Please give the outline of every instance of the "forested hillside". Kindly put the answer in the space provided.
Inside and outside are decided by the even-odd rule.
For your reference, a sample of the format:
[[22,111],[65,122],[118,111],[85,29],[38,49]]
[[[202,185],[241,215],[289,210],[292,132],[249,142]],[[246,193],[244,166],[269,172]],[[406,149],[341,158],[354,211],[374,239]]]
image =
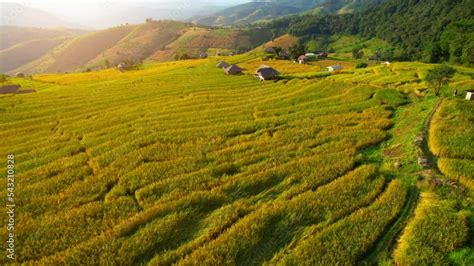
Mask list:
[[206,25],[241,25],[263,20],[269,20],[288,15],[301,13],[306,14],[321,15],[328,14],[349,13],[363,11],[386,1],[387,0],[299,0],[295,1],[287,0],[274,0],[266,2],[251,2],[235,6],[218,12],[214,14],[193,19],[193,22]]
[[357,35],[364,38],[378,38],[384,40],[393,45],[393,48],[382,51],[384,59],[415,60],[420,60],[432,62],[449,61],[453,63],[474,64],[474,46],[473,39],[474,25],[473,14],[474,0],[446,0],[436,1],[422,0],[418,1],[404,0],[392,0],[363,12],[340,15],[311,15],[297,16],[279,19],[265,25],[278,33],[288,32],[301,38],[302,42],[306,42],[312,39],[324,37],[328,39],[333,35],[342,34]]

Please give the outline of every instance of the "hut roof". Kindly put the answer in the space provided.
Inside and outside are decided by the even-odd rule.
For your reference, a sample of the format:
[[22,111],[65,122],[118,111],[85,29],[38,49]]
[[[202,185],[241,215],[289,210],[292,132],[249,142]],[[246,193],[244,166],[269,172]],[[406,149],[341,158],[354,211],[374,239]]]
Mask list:
[[15,75],[15,77],[21,77],[21,78],[25,77],[25,74],[22,72],[17,72]]
[[225,73],[229,75],[231,75],[240,74],[242,71],[242,69],[236,65],[230,65],[230,66],[224,69]]
[[226,68],[230,66],[229,64],[223,61],[219,61],[219,62],[216,66],[216,67],[221,68]]
[[259,75],[261,78],[265,79],[269,79],[276,78],[276,77],[281,74],[276,70],[269,66],[266,65],[262,65],[257,69],[256,74]]
[[326,68],[329,68],[327,69],[337,70],[341,70],[343,67],[339,65],[333,65]]
[[6,94],[13,93],[15,94],[19,92],[20,85],[12,84],[14,85],[7,85],[0,87],[0,94]]

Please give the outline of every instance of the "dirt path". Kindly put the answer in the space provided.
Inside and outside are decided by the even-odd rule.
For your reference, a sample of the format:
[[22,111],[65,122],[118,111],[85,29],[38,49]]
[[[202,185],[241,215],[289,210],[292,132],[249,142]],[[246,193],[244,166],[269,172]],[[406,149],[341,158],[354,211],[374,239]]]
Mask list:
[[[389,225],[370,251],[360,261],[360,265],[377,265],[382,262],[391,260],[392,254],[397,242],[416,207],[418,202],[420,188],[418,186],[416,180],[420,170],[417,159],[422,154],[430,159],[430,167],[423,171],[430,170],[439,173],[436,164],[436,157],[431,154],[428,145],[428,138],[429,128],[433,116],[436,112],[441,102],[438,100],[431,102],[424,101],[416,102],[398,108],[394,117],[394,126],[391,131],[393,137],[385,144],[390,146],[380,151],[383,158],[383,164],[382,171],[385,175],[403,179],[409,187],[409,190],[406,204],[395,221]],[[413,141],[415,137],[422,135],[423,141],[419,146]],[[401,166],[394,167],[395,162]],[[426,110],[423,112],[418,112],[418,110]],[[410,113],[412,116],[405,115]],[[431,109],[424,109],[426,107]]]

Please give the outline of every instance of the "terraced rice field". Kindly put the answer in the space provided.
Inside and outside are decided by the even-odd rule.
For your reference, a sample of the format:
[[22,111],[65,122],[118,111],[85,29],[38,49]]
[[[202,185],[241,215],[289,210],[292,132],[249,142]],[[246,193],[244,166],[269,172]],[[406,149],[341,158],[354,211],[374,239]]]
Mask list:
[[430,130],[430,147],[434,154],[441,158],[438,161],[438,166],[443,174],[450,179],[459,182],[474,192],[474,145],[472,142],[474,134],[474,127],[464,126],[468,125],[474,121],[474,106],[471,102],[458,100],[445,100],[442,104],[434,116],[432,126]]
[[[300,79],[260,82],[250,75],[225,76],[212,60],[197,60],[148,66],[144,70],[122,73],[114,70],[77,74],[35,76],[34,81],[13,80],[38,90],[37,94],[0,96],[0,154],[15,154],[17,207],[16,228],[16,262],[40,265],[133,265],[203,264],[208,265],[237,264],[241,265],[276,264],[356,264],[367,256],[397,218],[407,202],[408,188],[405,183],[379,170],[380,162],[370,159],[369,148],[376,149],[388,137],[395,108],[407,100],[399,91],[363,83],[358,84],[330,79]],[[0,186],[7,187],[3,171]],[[6,232],[2,229],[0,236],[4,239]]]

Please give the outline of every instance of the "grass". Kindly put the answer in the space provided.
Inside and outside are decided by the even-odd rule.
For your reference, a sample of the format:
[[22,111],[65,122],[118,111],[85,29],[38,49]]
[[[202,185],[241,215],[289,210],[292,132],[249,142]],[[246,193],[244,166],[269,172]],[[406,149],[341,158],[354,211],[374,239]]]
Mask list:
[[[215,58],[198,60],[146,64],[138,70],[121,72],[112,69],[87,73],[35,75],[32,80],[14,79],[10,82],[37,89],[37,93],[25,95],[0,95],[0,154],[16,154],[17,184],[17,205],[22,207],[17,216],[17,263],[46,265],[69,264],[163,265],[176,264],[318,264],[357,263],[367,258],[383,259],[379,254],[392,254],[393,243],[407,222],[417,228],[420,219],[418,213],[410,220],[416,197],[417,150],[413,143],[414,136],[425,129],[425,122],[436,102],[436,97],[416,97],[412,88],[424,86],[416,76],[430,67],[416,63],[397,63],[385,68],[379,66],[310,79],[304,77],[318,74],[319,65],[300,65],[285,61],[266,61],[291,79],[261,82],[250,75],[226,76],[215,65]],[[256,50],[251,53],[223,58],[231,63],[237,63],[250,71],[262,63]],[[459,211],[449,202],[446,217],[436,212],[442,219],[466,222]],[[406,228],[403,232],[403,244],[422,246]],[[462,249],[451,249],[456,258],[465,256]],[[458,74],[453,82],[465,82],[466,74]],[[401,161],[401,168],[392,168],[395,161]],[[339,62],[326,59],[321,64]],[[448,152],[457,148],[441,147]],[[5,178],[1,178],[0,185],[5,187]],[[433,197],[444,204],[446,199]],[[443,114],[436,111],[435,119]]]
[[456,211],[452,202],[438,200],[434,194],[425,193],[421,195],[421,201],[416,210],[414,219],[407,225],[403,234],[395,251],[394,258],[397,264],[410,265],[418,264],[437,265],[448,264],[447,254],[459,247],[467,240],[468,234],[468,230],[466,216]]

